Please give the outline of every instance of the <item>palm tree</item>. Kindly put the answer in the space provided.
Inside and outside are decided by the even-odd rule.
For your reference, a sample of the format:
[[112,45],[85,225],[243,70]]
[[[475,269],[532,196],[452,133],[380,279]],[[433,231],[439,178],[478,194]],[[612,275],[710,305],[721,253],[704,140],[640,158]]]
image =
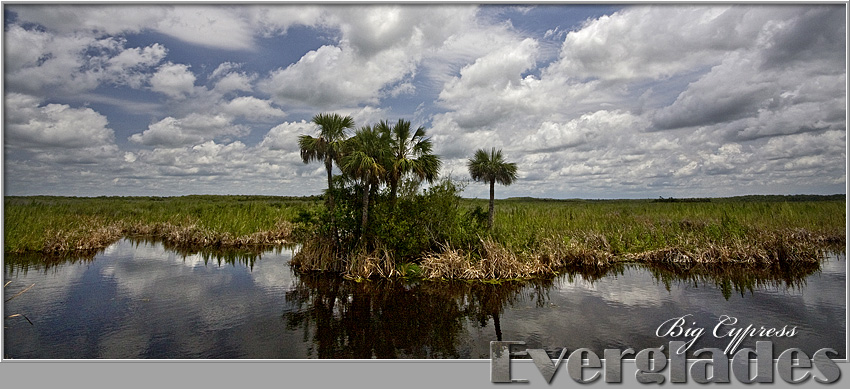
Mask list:
[[388,138],[386,134],[374,128],[365,125],[351,138],[346,143],[345,154],[340,163],[341,168],[344,173],[354,179],[360,181],[363,192],[361,222],[361,238],[365,232],[368,220],[369,199],[371,188],[386,180],[386,167],[388,156]]
[[494,217],[494,184],[497,182],[506,186],[511,184],[517,179],[517,167],[515,163],[510,163],[505,161],[500,150],[493,148],[489,154],[483,149],[476,150],[473,158],[468,160],[468,168],[472,179],[481,182],[489,182],[490,186],[490,196],[489,209],[488,228],[492,228]]
[[381,121],[375,128],[388,136],[391,150],[390,163],[387,167],[387,174],[390,188],[391,204],[395,205],[398,186],[404,176],[411,172],[419,181],[426,180],[431,184],[437,179],[441,165],[440,157],[431,153],[433,146],[430,138],[426,137],[426,131],[424,127],[420,127],[412,132],[410,122],[401,118],[392,128],[386,121]]
[[332,216],[334,206],[332,177],[333,161],[338,159],[341,148],[343,143],[347,137],[346,130],[354,127],[354,120],[349,116],[341,116],[335,113],[331,114],[320,113],[314,116],[312,120],[314,124],[319,125],[319,136],[315,137],[308,135],[300,135],[298,141],[302,159],[305,164],[315,160],[324,162],[327,171],[328,189],[328,205]]

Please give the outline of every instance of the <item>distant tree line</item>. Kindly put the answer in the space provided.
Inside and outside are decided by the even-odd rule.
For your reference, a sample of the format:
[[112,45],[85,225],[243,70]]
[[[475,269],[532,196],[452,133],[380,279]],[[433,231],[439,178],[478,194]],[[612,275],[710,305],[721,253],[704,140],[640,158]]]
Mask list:
[[657,203],[696,203],[711,202],[711,198],[676,198],[672,197],[666,198],[659,196],[659,198],[652,201],[652,202]]

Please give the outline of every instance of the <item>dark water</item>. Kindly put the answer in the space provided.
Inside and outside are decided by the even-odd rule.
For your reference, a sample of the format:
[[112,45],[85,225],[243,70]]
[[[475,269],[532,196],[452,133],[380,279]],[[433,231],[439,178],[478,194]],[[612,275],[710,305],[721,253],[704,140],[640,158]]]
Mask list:
[[525,341],[530,348],[545,348],[555,357],[563,349],[589,348],[600,354],[608,348],[640,350],[665,345],[676,338],[655,336],[658,329],[666,320],[685,316],[685,327],[705,329],[691,351],[704,347],[726,348],[732,338],[717,338],[711,333],[723,315],[737,319],[736,325],[721,327],[723,335],[733,328],[795,328],[792,337],[747,337],[739,347],[754,347],[756,340],[773,340],[775,354],[796,346],[810,355],[822,348],[835,348],[839,359],[846,359],[846,260],[844,254],[828,256],[819,267],[799,268],[744,269],[703,267],[683,268],[651,268],[634,265],[571,272],[548,280],[497,283],[422,281],[418,282],[386,281],[356,282],[323,275],[295,275],[287,265],[292,253],[285,249],[258,254],[232,253],[177,253],[157,243],[120,241],[90,259],[56,260],[48,264],[7,255],[4,270],[4,300],[31,286],[35,286],[4,304],[4,357],[31,359],[107,358],[112,359],[214,359],[396,358],[419,359],[442,358],[487,359],[490,340]]

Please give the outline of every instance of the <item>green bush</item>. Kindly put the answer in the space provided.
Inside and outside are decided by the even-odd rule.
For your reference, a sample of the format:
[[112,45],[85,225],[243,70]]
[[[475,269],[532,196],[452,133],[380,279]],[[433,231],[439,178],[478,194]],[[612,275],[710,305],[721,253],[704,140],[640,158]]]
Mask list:
[[444,246],[469,249],[478,244],[478,236],[485,232],[487,214],[479,209],[470,212],[460,205],[462,187],[450,179],[444,179],[421,193],[400,198],[395,207],[387,202],[381,202],[376,207],[369,227],[376,244],[392,252],[397,260],[402,260],[406,262],[417,261],[424,253],[440,251]]
[[333,189],[334,202],[333,219],[328,208],[302,210],[294,219],[297,234],[305,239],[319,239],[335,241],[343,260],[359,252],[372,252],[378,250],[389,253],[395,263],[417,263],[425,253],[442,251],[444,247],[462,248],[470,251],[479,244],[479,236],[486,233],[487,212],[480,207],[470,210],[462,206],[460,195],[463,188],[451,179],[445,179],[421,192],[404,193],[393,206],[387,189],[371,194],[368,221],[365,232],[361,230],[362,186],[354,184]]

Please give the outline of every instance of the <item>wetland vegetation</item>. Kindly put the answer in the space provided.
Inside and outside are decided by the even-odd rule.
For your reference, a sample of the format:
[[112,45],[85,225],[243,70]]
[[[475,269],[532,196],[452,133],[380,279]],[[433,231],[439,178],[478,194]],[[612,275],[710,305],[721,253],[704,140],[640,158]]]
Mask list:
[[[510,199],[498,200],[493,230],[487,230],[487,199],[464,199],[457,184],[446,180],[418,194],[400,194],[394,213],[389,206],[389,194],[379,192],[373,206],[373,231],[377,247],[394,246],[394,252],[377,248],[371,255],[358,255],[334,262],[305,264],[304,250],[316,250],[320,244],[309,241],[323,225],[322,218],[327,217],[323,197],[218,196],[74,198],[41,196],[4,198],[4,252],[36,256],[47,262],[52,257],[87,257],[124,236],[161,240],[172,248],[190,251],[214,250],[246,253],[284,244],[303,244],[292,263],[302,270],[337,271],[352,277],[415,276],[430,278],[524,278],[561,272],[571,266],[604,267],[623,262],[650,262],[679,267],[735,262],[756,272],[783,264],[804,268],[818,261],[824,250],[845,251],[845,196],[814,197],[796,201],[794,197],[754,197],[713,199],[701,202],[657,202],[653,200],[576,200]],[[353,212],[356,200],[340,195],[339,208],[340,220],[355,225],[361,220]]]
[[498,149],[478,149],[467,162],[471,179],[489,184],[490,200],[462,198],[467,181],[438,175],[442,163],[423,127],[413,129],[407,120],[362,126],[349,136],[355,121],[335,114],[319,114],[312,119],[319,133],[297,138],[304,164],[320,161],[327,171],[327,188],[320,197],[240,196],[124,197],[77,198],[73,197],[6,197],[4,201],[5,253],[42,254],[46,261],[58,256],[88,256],[123,237],[155,239],[180,250],[258,251],[269,246],[300,245],[290,264],[298,270],[338,273],[350,278],[411,277],[438,279],[525,279],[557,274],[571,266],[599,267],[621,262],[654,263],[690,266],[697,264],[743,264],[756,270],[774,266],[799,266],[820,261],[825,251],[843,251],[845,243],[845,196],[750,196],[718,199],[570,200],[519,198],[494,201],[494,184],[510,185],[517,180],[517,167]]

